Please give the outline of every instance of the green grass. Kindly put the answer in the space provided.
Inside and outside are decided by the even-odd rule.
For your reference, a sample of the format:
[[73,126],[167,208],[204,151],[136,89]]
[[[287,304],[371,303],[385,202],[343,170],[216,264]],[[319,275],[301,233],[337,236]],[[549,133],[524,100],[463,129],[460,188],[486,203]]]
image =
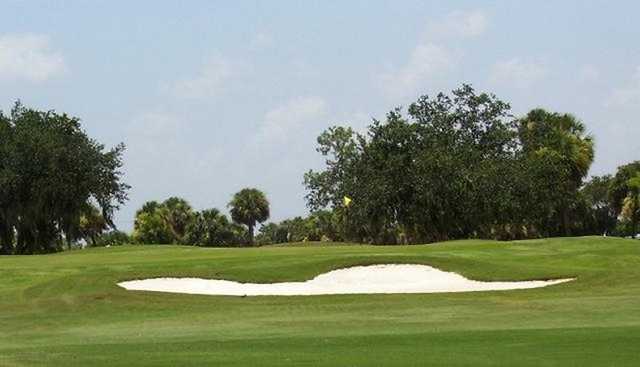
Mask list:
[[[53,255],[0,257],[0,366],[317,366],[640,366],[640,241],[592,237],[513,242],[459,241],[423,246],[291,246],[248,249],[215,249],[169,246],[131,246],[75,251]],[[164,276],[195,276],[259,282],[303,280],[332,269],[355,264],[392,263],[424,263],[480,280],[518,280],[577,277],[576,281],[547,288],[497,292],[409,295],[355,295],[296,297],[226,297],[183,295],[127,291],[116,286],[118,280]]]

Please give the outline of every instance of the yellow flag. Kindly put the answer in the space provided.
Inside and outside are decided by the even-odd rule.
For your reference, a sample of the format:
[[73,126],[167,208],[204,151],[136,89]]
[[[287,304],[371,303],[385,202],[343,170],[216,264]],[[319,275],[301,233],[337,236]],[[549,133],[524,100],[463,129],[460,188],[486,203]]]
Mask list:
[[343,202],[345,207],[349,207],[352,201],[352,199],[347,196],[344,196],[343,198]]

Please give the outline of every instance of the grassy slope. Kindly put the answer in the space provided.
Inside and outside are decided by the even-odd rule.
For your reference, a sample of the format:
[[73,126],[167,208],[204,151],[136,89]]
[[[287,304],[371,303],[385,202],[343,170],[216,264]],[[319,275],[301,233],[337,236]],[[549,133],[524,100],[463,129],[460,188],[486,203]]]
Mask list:
[[[67,366],[218,365],[295,366],[314,365],[337,366],[415,365],[480,366],[638,366],[640,355],[640,242],[609,238],[573,238],[501,243],[482,241],[464,241],[425,246],[391,247],[353,246],[276,247],[255,249],[211,249],[165,246],[126,247],[88,250],[53,255],[22,257],[0,257],[0,366],[62,365]],[[548,288],[518,291],[421,295],[367,295],[245,298],[181,295],[125,291],[114,284],[119,280],[159,276],[199,276],[263,282],[307,279],[327,270],[350,265],[393,262],[429,264],[479,280],[519,280],[578,276],[577,281]]]

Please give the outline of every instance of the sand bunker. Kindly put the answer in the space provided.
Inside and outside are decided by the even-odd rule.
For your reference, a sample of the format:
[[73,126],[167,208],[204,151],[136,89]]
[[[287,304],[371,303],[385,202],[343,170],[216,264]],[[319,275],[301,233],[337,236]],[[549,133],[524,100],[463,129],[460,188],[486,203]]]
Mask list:
[[349,294],[431,293],[488,291],[538,288],[563,283],[574,279],[541,280],[506,282],[487,282],[471,280],[452,272],[445,272],[429,266],[404,264],[405,265],[383,265],[360,266],[330,271],[305,282],[287,282],[266,284],[252,283],[240,283],[235,281],[191,278],[158,278],[120,282],[118,285],[128,290],[137,290],[163,292],[211,295],[247,296],[287,296],[310,295]]

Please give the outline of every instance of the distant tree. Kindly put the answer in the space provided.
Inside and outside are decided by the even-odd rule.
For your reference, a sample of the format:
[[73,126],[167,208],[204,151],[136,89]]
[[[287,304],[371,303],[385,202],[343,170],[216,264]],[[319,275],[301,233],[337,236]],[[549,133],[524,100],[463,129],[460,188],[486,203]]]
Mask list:
[[[477,93],[470,85],[464,85],[448,94],[421,97],[409,106],[407,114],[398,108],[389,112],[384,120],[374,120],[365,133],[359,134],[347,127],[331,127],[319,136],[317,149],[325,158],[324,170],[307,172],[304,177],[307,205],[313,211],[329,208],[333,215],[336,232],[342,239],[378,243],[415,243],[474,237],[507,239],[589,232],[595,227],[610,228],[610,218],[603,209],[590,219],[599,203],[586,201],[588,192],[579,192],[594,158],[594,144],[584,125],[572,115],[549,112],[541,109],[533,110],[521,119],[513,119],[509,104],[488,93]],[[350,198],[350,206],[343,203],[344,197]]]
[[340,207],[344,196],[352,192],[357,167],[363,138],[347,127],[330,127],[317,138],[318,144],[317,151],[325,157],[326,170],[318,172],[312,170],[304,174],[304,183],[308,190],[306,197],[308,207],[313,211],[320,210],[328,206],[333,207]]
[[[447,95],[440,94],[432,98],[425,95],[409,106],[408,116],[403,116],[399,108],[388,113],[385,121],[374,121],[365,135],[357,134],[348,128],[334,127],[324,132],[318,139],[318,151],[326,158],[324,171],[308,171],[305,176],[308,206],[313,211],[329,207],[338,217],[346,240],[386,243],[432,241],[488,234],[515,210],[505,211],[499,210],[511,196],[502,176],[516,149],[514,127],[510,120],[509,105],[490,94],[476,92],[467,84]],[[345,196],[353,200],[348,208],[342,203]]]
[[258,234],[256,237],[256,243],[263,245],[275,244],[284,243],[288,242],[288,232],[286,227],[281,225],[277,223],[270,222],[261,226]]
[[157,201],[153,200],[152,201],[148,201],[144,203],[140,209],[136,211],[136,216],[142,213],[146,213],[150,214],[155,213],[158,209],[162,207],[162,204]]
[[228,218],[217,209],[209,209],[195,212],[186,200],[178,197],[172,197],[162,202],[150,201],[145,203],[136,213],[132,238],[134,242],[145,244],[185,244],[199,246],[229,246],[241,244],[246,241],[247,234],[242,226],[231,222]]
[[635,161],[619,167],[610,184],[609,196],[616,215],[620,215],[624,206],[624,201],[628,196],[631,189],[629,186],[630,180],[640,174],[640,161]]
[[108,229],[108,226],[99,209],[92,205],[87,205],[85,211],[84,209],[79,219],[78,226],[78,233],[81,238],[85,240],[88,245],[95,245],[98,238],[104,231]]
[[81,128],[79,119],[51,111],[37,111],[16,103],[8,116],[0,112],[0,202],[0,246],[3,253],[29,254],[55,251],[61,248],[64,241],[73,238],[80,217],[89,203],[96,203],[106,224],[114,229],[113,214],[126,200],[129,186],[121,181],[122,154],[125,146],[121,144],[109,150],[88,136]]
[[167,220],[169,216],[167,208],[163,205],[155,201],[151,201],[146,203],[135,213],[134,228],[132,238],[135,242],[143,244],[167,244],[176,243],[177,239],[174,234]]
[[233,224],[227,218],[227,216],[221,213],[216,209],[208,209],[200,212],[196,212],[186,228],[185,244],[204,246],[228,246],[240,244],[242,239]]
[[588,210],[583,219],[586,223],[585,234],[597,234],[612,233],[615,229],[617,221],[617,215],[609,194],[610,188],[613,180],[611,175],[605,175],[603,176],[594,176],[581,188],[580,193],[582,198],[585,202]]
[[299,216],[283,220],[279,223],[269,223],[262,225],[256,238],[256,242],[262,245],[292,242],[315,241],[332,241],[341,240],[338,217],[334,212],[327,210],[322,210],[311,213],[307,218]]
[[639,233],[640,215],[640,173],[634,177],[630,178],[627,183],[629,190],[627,197],[623,200],[623,207],[621,213],[621,217],[623,221],[627,222],[631,232],[629,234],[634,236]]
[[17,191],[17,184],[18,178],[16,170],[13,164],[11,163],[14,152],[14,129],[12,121],[6,116],[0,113],[0,254],[12,254],[14,247],[14,234],[18,216],[19,204],[14,197]]
[[284,220],[279,225],[285,229],[286,229],[287,237],[287,242],[301,242],[310,240],[310,235],[309,230],[313,231],[313,229],[308,225],[308,221],[302,217],[298,216],[290,219]]
[[[466,237],[489,236],[494,228],[504,226],[504,213],[510,213],[509,208],[504,208],[505,201],[510,197],[510,187],[505,184],[503,178],[505,168],[513,157],[515,133],[509,104],[489,93],[478,93],[468,85],[464,85],[449,95],[439,94],[433,98],[423,97],[410,106],[409,112],[416,125],[418,133],[417,144],[420,148],[415,169],[408,172],[416,177],[414,188],[417,201],[402,199],[409,205],[401,225],[411,241],[412,232],[430,241]],[[421,211],[420,206],[426,206],[429,210]]]
[[318,234],[316,237],[320,240],[338,241],[342,239],[339,233],[339,223],[335,213],[329,210],[317,210],[319,211],[312,212],[310,216],[313,220],[317,228]]
[[234,240],[232,242],[233,245],[243,245],[247,244],[248,232],[247,228],[243,225],[237,223],[231,222],[229,227],[233,235]]
[[[584,124],[571,115],[549,112],[542,109],[534,109],[519,121],[519,137],[524,153],[533,159],[545,159],[554,161],[552,165],[548,165],[553,171],[554,190],[559,194],[554,210],[558,213],[558,221],[561,225],[560,232],[565,235],[571,235],[571,210],[576,204],[578,190],[587,174],[594,158],[594,147],[593,138],[587,134]],[[542,173],[548,177],[548,174]]]
[[193,220],[193,211],[189,203],[184,199],[177,197],[171,197],[164,201],[161,206],[166,210],[159,211],[163,215],[168,227],[171,231],[175,241],[179,243],[183,241],[188,224]]
[[254,188],[246,188],[236,193],[228,205],[230,209],[231,216],[234,222],[242,224],[246,226],[248,230],[247,236],[249,245],[253,245],[254,241],[254,230],[257,223],[261,223],[267,220],[270,215],[269,203],[264,193]]

